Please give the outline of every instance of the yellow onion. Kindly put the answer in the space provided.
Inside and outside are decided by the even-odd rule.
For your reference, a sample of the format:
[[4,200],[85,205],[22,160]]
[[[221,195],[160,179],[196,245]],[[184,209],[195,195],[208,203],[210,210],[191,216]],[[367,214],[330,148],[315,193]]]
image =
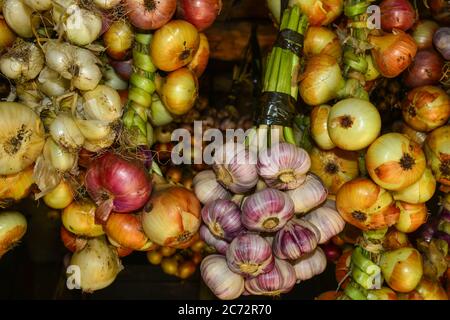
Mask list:
[[423,203],[431,199],[434,194],[436,187],[436,181],[430,169],[427,167],[419,180],[413,184],[405,188],[398,191],[393,192],[392,194],[395,200],[399,200],[415,204],[419,203]]
[[75,151],[79,149],[83,144],[85,139],[75,122],[72,116],[68,114],[60,113],[56,118],[51,124],[49,130],[52,137],[56,143],[70,151]]
[[393,33],[389,33],[384,35],[375,35],[369,36],[369,41],[374,47],[371,51],[379,71],[384,77],[391,78],[398,76],[402,72],[412,63],[417,51],[417,46],[413,38],[402,30],[394,29]]
[[[107,244],[105,237],[100,237],[88,240],[85,246],[82,250],[75,252],[72,256],[70,262],[70,266],[75,266],[79,268],[79,283],[77,283],[84,292],[93,292],[104,288],[110,285],[114,281],[118,274],[123,268],[118,255],[117,249]],[[76,279],[76,274],[71,275]],[[68,270],[70,274],[70,268]]]
[[8,78],[12,80],[25,81],[32,80],[38,76],[44,66],[44,55],[38,46],[30,42],[23,41],[22,39],[18,39],[12,48],[0,58],[0,71]]
[[[4,18],[0,17],[0,52],[3,52],[3,50],[12,46],[16,39],[16,35],[15,34],[10,28],[6,22]],[[0,4],[0,10],[1,8],[1,2]]]
[[37,80],[39,88],[42,92],[48,96],[53,97],[60,96],[67,92],[70,86],[70,82],[66,79],[61,76],[55,71],[45,66],[40,73]]
[[412,140],[422,146],[425,141],[427,134],[423,132],[415,130],[403,122],[402,123],[400,127],[400,131],[399,132],[405,135]]
[[311,172],[315,173],[322,181],[331,194],[336,194],[343,184],[355,178],[359,175],[358,154],[357,152],[343,150],[336,148],[328,151],[324,151],[315,147],[310,151],[311,165]]
[[157,68],[166,71],[174,71],[186,65],[191,62],[200,44],[200,37],[196,28],[190,23],[184,20],[172,20],[156,31],[153,37],[150,47],[150,54],[153,62]]
[[403,189],[418,181],[424,172],[426,165],[426,161],[424,153],[419,145],[406,136],[399,133],[389,133],[381,136],[370,145],[365,156],[367,170],[371,177],[377,184],[386,189],[395,191]]
[[74,119],[80,131],[86,140],[92,141],[104,139],[114,135],[113,129],[110,123],[106,121],[98,120],[92,120]]
[[129,52],[133,45],[134,37],[132,26],[125,20],[119,20],[113,22],[107,31],[103,34],[103,40],[106,46],[106,53],[112,58],[116,60],[123,60],[128,56]]
[[20,103],[8,102],[0,102],[0,175],[11,174],[17,173],[24,169],[34,162],[41,153],[43,147],[45,142],[44,137],[44,127],[39,117],[28,107]]
[[31,38],[33,35],[33,28],[37,29],[39,24],[40,20],[38,16],[32,17],[32,9],[25,4],[23,0],[4,0],[2,9],[4,17],[10,28],[18,35],[23,38]]
[[30,192],[32,186],[34,182],[33,175],[33,166],[29,166],[29,167],[17,173],[8,175],[0,175],[0,207],[6,207],[13,203],[18,201],[28,196]]
[[114,142],[116,138],[116,133],[112,132],[112,133],[104,138],[96,140],[91,140],[85,139],[85,140],[83,144],[83,148],[91,152],[96,152],[94,153],[100,152],[100,151],[110,147]]
[[412,247],[411,243],[409,241],[407,234],[404,233],[396,229],[390,229],[386,234],[384,237],[383,242],[383,248],[386,250],[393,250],[406,247]]
[[400,210],[399,219],[395,225],[396,229],[402,232],[406,233],[410,233],[415,231],[423,224],[424,224],[427,218],[427,208],[425,203],[413,204],[401,201],[396,201],[396,205]]
[[335,146],[330,137],[328,131],[328,119],[331,108],[329,105],[321,105],[313,108],[310,115],[311,129],[311,135],[316,144],[323,150],[329,150],[334,148]]
[[62,179],[58,186],[52,190],[43,197],[44,203],[49,207],[53,209],[63,209],[69,205],[73,201],[74,197],[74,192],[70,184]]
[[27,222],[24,216],[20,212],[12,211],[5,211],[0,213],[0,258],[7,252],[13,248],[24,235],[27,229]]
[[413,290],[419,283],[422,277],[423,271],[422,262],[422,258],[420,254],[415,248],[406,247],[383,253],[380,260],[380,265],[383,276],[390,287],[397,292],[408,292]]
[[204,33],[200,33],[199,35],[200,37],[200,41],[198,49],[194,56],[192,60],[187,66],[197,77],[201,76],[205,70],[207,66],[210,53],[210,49],[208,39]]
[[368,290],[367,299],[368,300],[398,300],[397,295],[393,290],[387,287],[381,287],[383,288],[379,289]]
[[88,120],[96,120],[108,122],[112,122],[119,119],[122,114],[122,105],[120,97],[117,91],[109,86],[103,85],[98,85],[95,89],[88,91],[84,92],[83,97],[84,99],[83,110]]
[[193,107],[198,94],[198,80],[194,73],[187,68],[181,68],[168,74],[164,79],[161,89],[161,94],[160,92],[161,99],[168,111],[176,115],[182,115],[188,112]]
[[302,12],[304,12],[308,17],[309,23],[313,26],[317,26],[321,25],[324,26],[328,25],[340,16],[343,10],[344,5],[344,1],[340,0],[290,0],[289,3],[291,6],[296,5],[300,7]]
[[81,7],[75,4],[74,4],[67,7],[65,13],[65,17],[62,21],[63,29],[65,31],[65,35],[68,41],[76,45],[81,46],[89,45],[99,37],[102,29],[102,18],[99,13],[93,10],[89,10]]
[[96,206],[92,201],[88,200],[82,201],[75,201],[65,208],[64,209],[61,216],[62,222],[65,228],[69,231],[77,235],[82,236],[91,237],[95,237],[105,234],[101,225],[95,223],[95,216]]
[[24,3],[32,9],[36,11],[46,11],[51,9],[53,5],[52,2],[52,0],[23,0]]
[[177,248],[182,247],[191,240],[200,227],[201,221],[201,217],[200,213],[201,207],[200,203],[192,192],[182,187],[168,187],[170,188],[153,193],[151,198],[142,215],[142,225],[145,233],[151,241],[159,245]]
[[365,100],[353,98],[349,98],[340,101],[334,105],[331,109],[328,121],[328,130],[331,139],[336,146],[344,150],[359,150],[368,146],[376,139],[380,132],[381,128],[381,118],[379,113],[375,106],[369,102]]
[[432,131],[427,137],[424,145],[424,149],[426,154],[428,164],[432,171],[437,181],[447,186],[450,186],[450,125],[446,125]]
[[442,287],[438,281],[429,279],[423,276],[421,280],[413,292],[419,294],[420,298],[424,300],[448,300],[448,297],[446,292],[443,287]]
[[[19,102],[27,106],[35,111],[39,111],[45,104],[43,95],[40,91],[36,81],[29,81],[27,82],[16,82],[16,92]],[[51,117],[43,116],[42,120],[44,123],[45,128],[46,126],[46,120]]]
[[342,50],[339,39],[336,33],[329,29],[325,27],[316,27],[312,26],[307,29],[304,41],[304,46],[303,50],[306,56],[309,57],[316,55],[322,54],[326,54],[340,60],[342,55]]
[[402,110],[404,121],[411,127],[416,130],[421,131],[428,132],[445,124],[450,117],[450,98],[444,90],[436,86],[423,86],[415,88],[409,92],[402,104]]
[[307,62],[306,68],[300,79],[299,92],[303,100],[310,105],[319,105],[327,102],[337,97],[338,95],[338,91],[344,87],[345,81],[336,58],[323,54],[322,54],[311,57]]
[[393,225],[397,222],[399,215],[399,210],[395,205],[395,203],[390,193],[370,180],[365,178],[358,178],[344,184],[339,190],[336,197],[336,206],[338,211],[345,221],[365,231],[385,228]]
[[44,146],[43,153],[44,157],[51,163],[54,168],[62,172],[70,171],[75,165],[77,161],[77,154],[69,152],[65,149],[57,144],[51,137],[48,137]]

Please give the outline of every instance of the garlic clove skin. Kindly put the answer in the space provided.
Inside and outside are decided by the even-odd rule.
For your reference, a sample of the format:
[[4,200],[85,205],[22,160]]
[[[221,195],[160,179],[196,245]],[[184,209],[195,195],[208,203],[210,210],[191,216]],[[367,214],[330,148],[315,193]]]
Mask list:
[[203,221],[208,227],[210,231],[215,237],[229,241],[233,240],[238,235],[245,230],[241,222],[241,212],[238,206],[230,200],[218,199],[207,203],[203,208],[201,212]]
[[297,282],[304,281],[312,278],[315,276],[320,274],[325,271],[327,264],[327,260],[325,255],[323,251],[319,246],[314,251],[298,259],[293,262],[293,266],[296,274]]
[[305,215],[303,219],[309,222],[315,226],[319,231],[318,244],[324,244],[333,237],[343,231],[345,224],[344,220],[337,211],[333,209],[328,207],[323,206],[316,209]]
[[328,191],[324,185],[319,177],[312,173],[308,173],[305,181],[302,185],[297,188],[293,190],[289,190],[285,192],[294,202],[294,209],[296,214],[304,214],[313,209],[317,207],[321,204],[327,199]]
[[228,249],[229,245],[229,243],[222,239],[218,238],[214,236],[206,225],[202,225],[199,230],[200,237],[210,246],[214,248],[218,253],[225,255]]
[[219,199],[231,199],[232,196],[230,192],[217,182],[215,173],[211,170],[205,170],[196,174],[193,179],[193,183],[194,191],[197,197],[200,201],[204,205],[212,201]]

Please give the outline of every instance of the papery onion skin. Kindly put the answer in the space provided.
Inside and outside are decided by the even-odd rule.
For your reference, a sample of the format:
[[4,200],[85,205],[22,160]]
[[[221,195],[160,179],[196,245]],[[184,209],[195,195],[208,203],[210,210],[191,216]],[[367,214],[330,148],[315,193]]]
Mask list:
[[426,164],[426,160],[425,155],[419,145],[404,135],[397,133],[388,133],[375,140],[368,149],[365,157],[367,170],[371,178],[380,186],[385,189],[397,191],[407,187],[419,180],[425,170]]
[[419,203],[423,203],[431,199],[436,189],[436,180],[433,175],[431,170],[427,167],[421,177],[413,184],[401,190],[392,193],[394,199],[416,204]]
[[244,226],[250,230],[264,232],[274,232],[279,230],[294,216],[294,204],[290,197],[279,190],[267,188],[253,194],[246,198],[242,206],[242,214],[241,219]]
[[426,85],[433,85],[438,84],[442,76],[442,70],[444,66],[444,61],[437,52],[432,49],[427,49],[425,50],[419,50],[416,55],[413,62],[408,68],[405,73],[404,77],[404,81],[407,86],[413,88]]
[[380,72],[384,77],[393,78],[397,76],[402,72],[410,65],[416,54],[417,50],[417,46],[414,40],[411,36],[400,30],[394,29],[393,33],[381,36],[370,36],[369,41],[374,47],[372,50],[372,54]]
[[21,39],[18,39],[10,50],[0,58],[0,71],[8,78],[20,82],[24,82],[36,78],[44,67],[44,55],[38,46],[30,42],[26,42]]
[[167,0],[163,1],[149,0],[125,0],[124,3],[128,17],[132,24],[136,27],[145,30],[154,30],[162,27],[167,24],[174,14],[176,10],[176,0]]
[[340,0],[319,0],[321,1],[313,0],[290,0],[289,3],[290,6],[296,5],[300,7],[301,11],[305,13],[308,17],[309,25],[316,26],[325,26],[330,24],[342,14],[343,9],[344,5],[344,1]]
[[389,251],[381,255],[380,265],[383,276],[390,287],[398,292],[408,292],[414,289],[418,284],[423,275],[422,258],[419,252],[413,248],[402,248],[395,250]]
[[94,11],[82,8],[75,4],[66,8],[66,16],[63,22],[65,34],[68,41],[76,45],[81,46],[89,45],[100,36],[102,28],[102,17]]
[[133,250],[144,251],[152,245],[148,238],[145,234],[142,229],[141,219],[139,215],[128,214],[112,213],[109,217],[107,222],[104,228],[107,235],[117,242],[120,246],[132,249]]
[[326,200],[328,193],[326,188],[321,181],[316,175],[312,173],[308,173],[305,181],[302,185],[295,189],[286,191],[287,195],[293,200],[294,204],[294,210],[296,214],[304,214],[314,208],[318,206]]
[[417,45],[419,50],[422,49],[428,49],[433,47],[433,36],[435,32],[439,29],[439,25],[435,21],[431,20],[419,20],[412,30],[412,35]]
[[331,109],[328,120],[328,131],[331,139],[336,146],[344,150],[348,150],[353,151],[362,149],[370,145],[377,137],[381,130],[381,118],[379,113],[375,106],[369,102],[361,99],[349,98],[340,101],[334,105]]
[[380,7],[381,15],[380,19],[383,30],[389,32],[393,29],[400,29],[406,31],[412,27],[414,23],[416,18],[416,14],[414,9],[408,0],[385,0],[381,2]]
[[230,241],[244,230],[244,228],[241,222],[241,213],[239,207],[235,203],[230,200],[223,200],[219,199],[208,203],[204,206],[201,212],[203,221],[208,227],[213,234],[217,237]]
[[222,6],[222,0],[178,0],[178,6],[177,15],[178,15],[187,21],[193,24],[199,31],[203,31],[211,26],[219,14],[221,10]]
[[108,30],[103,34],[103,40],[106,46],[106,53],[112,58],[116,60],[124,60],[128,56],[133,45],[134,39],[134,34],[131,26],[125,21],[120,20],[112,23]]
[[336,194],[343,184],[355,178],[359,175],[358,153],[353,151],[347,151],[336,148],[326,151],[321,150],[315,147],[310,151],[311,163],[311,172],[317,175],[322,181],[325,186],[329,191],[330,194]]
[[268,272],[273,269],[275,261],[270,244],[263,238],[260,235],[252,233],[245,234],[242,234],[236,237],[231,243],[227,250],[226,256],[228,265],[231,271],[238,273],[244,276],[254,277]]
[[325,255],[323,251],[320,247],[317,247],[312,253],[308,254],[293,262],[293,266],[296,273],[297,282],[304,281],[309,279],[325,271],[327,264],[327,260]]
[[89,200],[83,201],[74,201],[62,211],[61,218],[63,224],[66,229],[71,232],[77,235],[81,236],[92,237],[96,237],[104,234],[102,226],[95,223],[95,213],[96,207],[94,203]]
[[[188,64],[193,58],[199,47],[200,41],[200,37],[198,32],[194,26],[188,22],[183,20],[174,20],[165,25],[154,34],[150,48],[150,53],[153,63],[160,69],[167,72],[176,70]],[[160,49],[164,47],[164,51]]]
[[397,222],[399,215],[399,209],[395,207],[395,203],[390,193],[380,187],[370,180],[365,178],[358,178],[344,184],[340,189],[336,197],[336,206],[340,214],[345,221],[355,226],[364,231],[380,229],[393,225]]
[[14,203],[17,202],[26,197],[30,194],[31,188],[34,183],[33,174],[33,166],[30,166],[17,173],[8,175],[0,175],[0,208],[4,208],[9,206]]
[[82,146],[85,140],[85,139],[75,122],[73,118],[70,114],[60,113],[51,124],[49,129],[51,136],[56,143],[70,151],[70,152],[79,150]]
[[251,294],[258,295],[277,296],[283,293],[287,293],[292,289],[296,282],[296,274],[293,266],[289,262],[279,259],[275,259],[275,261],[273,269],[267,273],[245,280],[245,289]]
[[312,26],[309,27],[305,36],[304,45],[303,51],[307,57],[322,54],[326,54],[333,57],[338,61],[342,58],[342,49],[337,34],[331,30],[325,27],[316,27]]
[[207,67],[210,54],[210,49],[208,39],[204,33],[199,33],[200,41],[198,49],[193,58],[186,67],[191,70],[198,78],[202,76]]
[[447,186],[450,186],[450,142],[449,144],[450,136],[450,125],[446,125],[441,127],[434,130],[428,135],[424,145],[424,150],[426,154],[429,167],[430,167],[437,181]]
[[60,231],[60,236],[61,240],[66,248],[67,249],[72,252],[75,252],[80,250],[83,249],[87,242],[87,239],[85,238],[80,237],[70,232],[63,226],[61,226]]
[[226,258],[221,255],[213,254],[215,255],[210,255],[203,259],[200,268],[201,275],[206,284],[219,299],[226,300],[232,300],[237,298],[244,292],[244,278],[240,275],[233,272],[228,268]]
[[428,132],[445,124],[450,117],[450,98],[444,90],[436,86],[421,86],[410,91],[402,103],[402,110],[404,121],[415,130]]
[[122,104],[120,98],[120,96],[116,90],[108,86],[104,85],[99,85],[93,90],[87,91],[83,93],[84,103],[83,108],[88,119],[104,121],[108,122],[112,122],[119,119],[122,114]]
[[311,120],[311,135],[313,139],[320,148],[324,150],[329,150],[335,148],[335,144],[332,141],[329,135],[328,130],[328,119],[331,108],[329,105],[320,105],[322,106],[317,106],[312,109],[310,116]]
[[311,161],[307,152],[303,149],[288,143],[279,143],[264,151],[259,154],[257,165],[257,169],[259,176],[263,178],[265,182],[269,187],[281,190],[294,189],[301,185],[304,181],[307,173],[311,165]]
[[206,225],[202,225],[199,230],[200,238],[205,241],[208,245],[212,247],[219,253],[225,255],[228,249],[229,245],[229,243],[224,240],[215,237],[211,232]]
[[423,132],[414,129],[407,125],[406,123],[402,122],[399,132],[405,135],[412,140],[417,143],[421,146],[424,144],[427,134]]
[[191,191],[181,187],[168,187],[170,188],[153,193],[147,206],[150,210],[145,207],[142,217],[142,223],[144,231],[151,241],[159,245],[177,248],[182,248],[191,241],[199,229],[201,224],[201,206],[199,201]]
[[5,211],[0,213],[0,259],[7,252],[12,249],[25,234],[27,230],[27,221],[25,217],[20,212],[14,211]]
[[221,185],[217,182],[215,174],[212,170],[205,170],[198,173],[194,176],[193,183],[194,191],[197,197],[202,204],[206,204],[212,201],[219,199],[231,199],[231,194]]
[[285,260],[294,260],[298,259],[304,255],[310,253],[316,249],[319,240],[317,237],[318,232],[312,224],[307,221],[300,219],[292,219],[280,230],[275,235],[272,246],[273,252],[277,258]]
[[386,250],[395,250],[400,248],[411,247],[412,247],[411,243],[409,242],[408,235],[396,229],[390,229],[386,234],[383,240],[383,248]]
[[423,224],[424,224],[427,218],[427,208],[425,203],[415,204],[411,204],[406,202],[398,201],[397,200],[396,205],[400,210],[400,213],[398,221],[395,225],[396,229],[402,232],[406,233],[410,233],[415,231]]
[[17,173],[24,169],[34,162],[40,154],[43,148],[45,142],[44,137],[45,132],[44,127],[39,117],[28,107],[20,103],[8,102],[0,102],[0,125],[1,129],[0,146],[0,175],[12,174]]

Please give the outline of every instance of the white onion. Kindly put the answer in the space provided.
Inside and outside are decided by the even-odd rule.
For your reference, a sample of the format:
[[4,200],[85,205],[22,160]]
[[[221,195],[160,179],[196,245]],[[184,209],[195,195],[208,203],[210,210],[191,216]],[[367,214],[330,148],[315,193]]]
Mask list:
[[327,264],[327,260],[325,255],[323,251],[319,246],[313,252],[300,258],[293,262],[293,266],[296,274],[297,283],[301,281],[307,280],[325,271]]
[[0,212],[0,258],[8,251],[13,248],[26,232],[27,228],[27,222],[25,218],[21,213],[13,211],[6,211],[4,212]]
[[15,44],[13,48],[1,57],[0,62],[0,71],[8,78],[14,80],[20,80],[21,82],[31,80],[38,76],[44,66],[44,56],[41,50],[37,46],[30,42],[23,41],[19,39]]
[[52,0],[23,0],[23,1],[27,6],[36,11],[46,11],[51,9],[52,7]]
[[72,116],[65,114],[59,114],[56,118],[51,124],[49,129],[52,137],[58,144],[64,147],[70,151],[77,150],[82,147],[85,139],[75,122]]
[[74,119],[79,129],[86,140],[92,141],[105,139],[110,136],[114,134],[110,124],[108,122],[96,120],[90,120]]
[[52,164],[54,168],[62,172],[70,171],[75,165],[77,161],[77,154],[69,152],[60,146],[50,137],[48,137],[44,146],[43,153],[44,157]]
[[67,16],[63,22],[63,26],[67,40],[72,43],[76,45],[81,46],[89,45],[99,37],[102,29],[102,17],[95,12],[82,8],[77,5],[72,5],[67,8],[66,12]]
[[122,0],[93,0],[94,4],[101,9],[111,9],[118,5],[119,5]]
[[70,86],[70,82],[66,79],[65,79],[57,72],[45,66],[40,73],[37,80],[39,88],[43,93],[50,97],[57,97],[62,95],[67,92]]
[[117,120],[121,117],[122,113],[122,105],[120,97],[117,91],[108,86],[104,85],[99,85],[93,90],[88,91],[83,94],[84,101],[83,108],[86,118],[92,120],[98,120],[108,122],[112,122]]
[[83,148],[87,150],[88,151],[97,153],[98,152],[111,146],[114,142],[116,138],[116,133],[112,132],[112,134],[111,134],[106,137],[102,139],[96,140],[87,140],[87,139],[84,141]]
[[22,0],[4,0],[3,5],[3,14],[6,21],[9,27],[22,38],[31,38],[33,35],[33,27],[37,29],[39,22],[39,17],[33,18],[31,17],[32,13],[32,9],[26,5]]

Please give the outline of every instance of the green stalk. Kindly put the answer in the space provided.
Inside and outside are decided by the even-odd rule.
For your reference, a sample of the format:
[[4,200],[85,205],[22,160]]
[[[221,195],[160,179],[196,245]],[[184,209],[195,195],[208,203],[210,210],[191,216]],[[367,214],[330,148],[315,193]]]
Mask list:
[[363,249],[360,247],[358,247],[353,251],[351,260],[352,264],[368,275],[378,275],[382,272],[381,271],[380,267],[373,262],[363,254]]
[[357,284],[353,282],[350,282],[346,287],[344,290],[345,294],[353,300],[367,300],[367,295],[365,294],[365,290],[362,288]]

